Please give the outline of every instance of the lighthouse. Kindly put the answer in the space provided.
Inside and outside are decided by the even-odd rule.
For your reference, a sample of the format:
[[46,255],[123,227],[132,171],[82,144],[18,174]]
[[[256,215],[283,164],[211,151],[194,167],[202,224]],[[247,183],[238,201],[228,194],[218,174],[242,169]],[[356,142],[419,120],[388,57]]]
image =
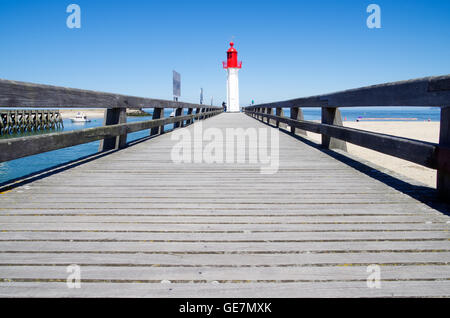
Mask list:
[[234,43],[230,41],[230,47],[227,52],[227,61],[223,63],[223,68],[227,70],[227,112],[239,112],[239,87],[238,72],[242,65],[242,61],[238,61],[237,56],[237,51],[234,47]]

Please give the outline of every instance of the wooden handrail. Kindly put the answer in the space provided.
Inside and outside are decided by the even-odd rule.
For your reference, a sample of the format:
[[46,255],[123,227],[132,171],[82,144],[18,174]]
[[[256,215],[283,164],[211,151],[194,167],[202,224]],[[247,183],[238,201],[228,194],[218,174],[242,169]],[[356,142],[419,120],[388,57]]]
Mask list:
[[[164,134],[164,125],[174,123],[174,128],[182,127],[193,123],[194,119],[205,119],[223,112],[222,107],[204,105],[157,99],[139,97],[46,85],[13,81],[0,79],[0,107],[15,108],[105,108],[104,126],[67,132],[59,132],[36,136],[22,137],[0,140],[0,162],[7,161],[41,153],[82,144],[94,141],[101,140],[99,151],[103,151],[125,147],[128,133],[136,132],[141,130],[150,129],[150,135]],[[126,108],[153,108],[153,120],[131,123],[127,123]],[[164,118],[164,108],[176,108],[176,117]],[[183,109],[188,108],[188,115],[184,116]],[[196,113],[192,114],[195,107]]]
[[[371,86],[329,94],[249,106],[244,108],[244,112],[250,116],[278,127],[283,123],[291,126],[291,132],[303,134],[307,131],[322,134],[322,144],[323,148],[347,150],[345,141],[386,154],[410,161],[423,166],[437,170],[437,188],[440,196],[447,200],[450,200],[450,74],[445,76],[431,77]],[[429,106],[441,108],[440,135],[439,144],[431,143],[345,127],[343,127],[339,107],[354,107],[356,106],[364,107],[379,106]],[[303,120],[302,107],[321,107],[322,113],[322,123],[317,123]],[[291,108],[291,119],[283,116],[283,108]],[[276,109],[278,116],[273,114],[274,107]]]
[[59,132],[40,135],[13,138],[0,140],[0,162],[12,160],[24,157],[59,149],[78,145],[113,137],[124,135],[131,133],[175,123],[208,117],[216,115],[222,112],[221,110],[215,110],[197,114],[174,117],[137,122],[120,124],[84,129],[66,132]]
[[[46,85],[0,79],[0,107],[29,108],[127,108],[190,108],[205,107],[205,105],[196,104],[166,100],[139,97],[110,93]],[[213,106],[208,106],[208,108],[221,109],[221,107]]]
[[[438,156],[444,157],[448,154],[449,148],[445,147],[440,147],[438,144],[373,132],[347,127],[318,123],[309,121],[289,119],[289,118],[262,113],[254,112],[246,112],[251,115],[262,116],[293,127],[315,133],[328,135],[328,136],[349,142],[356,145],[380,152],[418,164],[433,169],[449,169],[450,159],[442,158],[438,160]],[[444,148],[445,150],[438,151],[438,148]]]
[[248,109],[259,107],[268,108],[287,107],[355,107],[388,106],[425,106],[450,107],[450,75],[443,75],[445,76],[428,77],[417,79],[381,84],[353,89],[327,94],[261,104],[245,107]]

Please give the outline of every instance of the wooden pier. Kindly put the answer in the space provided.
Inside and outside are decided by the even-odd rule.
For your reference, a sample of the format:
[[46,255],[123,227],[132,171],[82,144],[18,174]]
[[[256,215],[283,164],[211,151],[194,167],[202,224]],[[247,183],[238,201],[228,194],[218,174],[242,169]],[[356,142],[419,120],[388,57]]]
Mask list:
[[[357,297],[450,296],[450,221],[446,204],[437,201],[438,191],[404,181],[393,174],[361,162],[345,153],[345,142],[351,142],[433,167],[439,171],[441,180],[439,193],[443,194],[448,173],[448,138],[449,77],[420,79],[407,85],[422,85],[426,90],[410,95],[410,101],[393,99],[382,104],[382,92],[377,95],[367,93],[382,106],[396,102],[410,104],[422,93],[420,102],[432,106],[442,99],[442,110],[441,144],[431,144],[341,127],[339,113],[331,99],[321,97],[262,105],[246,108],[244,113],[222,113],[220,108],[174,102],[83,92],[82,97],[91,99],[76,105],[78,91],[64,91],[64,107],[84,107],[97,97],[96,106],[111,100],[104,127],[13,139],[8,143],[0,140],[0,162],[96,140],[104,140],[98,154],[4,186],[0,198],[0,296],[5,297],[271,297]],[[263,129],[279,132],[279,168],[275,174],[262,174],[258,163],[178,163],[173,161],[172,152],[178,141],[173,134],[188,133],[195,145],[200,137],[194,132],[201,127],[204,131],[211,127],[225,135],[228,128]],[[1,94],[6,90],[17,92],[15,100],[26,106],[36,104],[21,88],[22,83],[0,81],[0,106],[9,106]],[[127,124],[123,109],[154,105],[153,120]],[[323,106],[323,123],[305,122],[302,117],[301,107]],[[78,265],[81,270],[81,288],[68,288],[67,282],[69,265]],[[126,134],[149,128],[149,137],[126,145]],[[372,269],[379,267],[380,288],[369,288],[368,281]],[[305,135],[308,131],[320,132],[324,136],[322,145],[315,145]],[[180,107],[176,117],[161,118],[164,107]],[[236,152],[249,153],[254,144],[236,143]],[[167,123],[176,123],[177,129],[166,133],[160,128]],[[33,88],[43,94],[59,88],[39,86]],[[283,107],[291,107],[291,118],[283,117]],[[395,93],[410,91],[391,84]],[[336,97],[341,106],[350,102]],[[354,99],[358,91],[349,93]]]
[[62,129],[64,126],[61,114],[56,110],[13,110],[15,111],[8,110],[4,111],[0,110],[0,136],[3,135],[18,133],[56,129]]

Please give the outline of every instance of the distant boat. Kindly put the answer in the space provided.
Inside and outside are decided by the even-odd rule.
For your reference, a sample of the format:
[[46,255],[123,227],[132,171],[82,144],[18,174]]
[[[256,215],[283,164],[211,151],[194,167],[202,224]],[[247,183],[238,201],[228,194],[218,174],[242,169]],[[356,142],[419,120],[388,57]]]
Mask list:
[[90,122],[91,120],[87,118],[86,114],[81,112],[78,112],[74,118],[71,118],[71,121],[74,122]]
[[175,111],[172,111],[170,115],[170,117],[175,117]]

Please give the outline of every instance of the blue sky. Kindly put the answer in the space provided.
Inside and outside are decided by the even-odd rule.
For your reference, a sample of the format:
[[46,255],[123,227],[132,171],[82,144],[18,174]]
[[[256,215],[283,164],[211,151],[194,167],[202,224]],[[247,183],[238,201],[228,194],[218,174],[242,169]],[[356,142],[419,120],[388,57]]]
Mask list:
[[[166,99],[172,99],[172,70],[177,70],[182,76],[182,101],[198,102],[200,86],[204,88],[205,102],[209,102],[212,95],[217,106],[226,98],[226,74],[222,67],[229,41],[233,38],[243,64],[240,74],[240,92],[241,104],[246,105],[253,99],[258,103],[318,94],[385,82],[450,73],[450,0],[330,1],[232,1],[150,1],[40,0],[0,0],[0,78]],[[66,7],[72,3],[78,4],[82,11],[82,29],[68,29]],[[381,7],[382,29],[367,29],[367,5],[375,3]]]

